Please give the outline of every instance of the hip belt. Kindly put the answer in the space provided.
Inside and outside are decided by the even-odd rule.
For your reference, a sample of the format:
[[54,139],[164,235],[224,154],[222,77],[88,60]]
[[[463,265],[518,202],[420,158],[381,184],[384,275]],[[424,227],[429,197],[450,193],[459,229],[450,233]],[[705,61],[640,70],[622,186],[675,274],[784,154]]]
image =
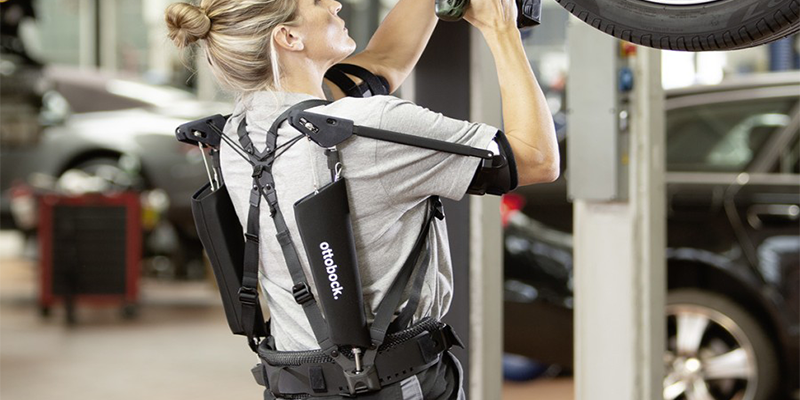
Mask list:
[[[330,396],[334,395],[351,396],[346,371],[331,357],[322,350],[284,352],[274,350],[273,341],[269,338],[259,344],[258,353],[261,362],[252,370],[258,384],[266,387],[277,397]],[[463,348],[462,343],[450,326],[430,319],[426,319],[412,327],[386,336],[386,341],[379,347],[374,366],[379,387],[393,384],[424,371],[439,362],[443,353],[455,345]],[[348,350],[343,356],[353,359],[353,354]]]

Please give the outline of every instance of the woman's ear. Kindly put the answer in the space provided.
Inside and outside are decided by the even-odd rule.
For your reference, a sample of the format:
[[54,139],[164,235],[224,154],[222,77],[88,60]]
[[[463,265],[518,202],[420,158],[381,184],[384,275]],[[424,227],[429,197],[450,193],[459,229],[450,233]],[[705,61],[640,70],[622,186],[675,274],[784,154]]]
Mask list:
[[302,51],[304,48],[303,40],[299,32],[291,27],[284,25],[278,25],[273,32],[273,39],[277,46],[287,51]]

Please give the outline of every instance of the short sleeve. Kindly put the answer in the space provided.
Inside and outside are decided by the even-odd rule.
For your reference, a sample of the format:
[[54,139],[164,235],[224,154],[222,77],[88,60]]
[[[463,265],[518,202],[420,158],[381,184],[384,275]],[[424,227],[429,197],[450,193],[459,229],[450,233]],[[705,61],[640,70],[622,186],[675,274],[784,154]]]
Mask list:
[[[389,197],[399,200],[411,200],[436,195],[455,200],[461,199],[466,192],[480,162],[479,158],[458,155],[387,142],[380,141],[376,148],[376,158],[379,164],[381,182]],[[388,130],[485,149],[489,146],[499,129],[488,125],[453,119],[400,99],[390,97],[381,116],[380,129]]]

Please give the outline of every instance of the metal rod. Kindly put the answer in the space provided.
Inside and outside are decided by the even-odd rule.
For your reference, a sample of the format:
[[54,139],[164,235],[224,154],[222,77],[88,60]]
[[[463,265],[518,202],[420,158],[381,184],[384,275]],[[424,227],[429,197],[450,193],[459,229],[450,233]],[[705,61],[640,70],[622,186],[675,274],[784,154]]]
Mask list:
[[200,150],[205,167],[211,187],[212,191],[216,191],[217,189],[215,186],[213,177],[212,176],[210,167],[206,158],[206,153],[205,155],[203,144],[199,142],[198,141],[198,146]]
[[358,373],[362,372],[362,370],[361,349],[357,347],[353,347],[353,349],[352,349],[355,361],[355,372]]

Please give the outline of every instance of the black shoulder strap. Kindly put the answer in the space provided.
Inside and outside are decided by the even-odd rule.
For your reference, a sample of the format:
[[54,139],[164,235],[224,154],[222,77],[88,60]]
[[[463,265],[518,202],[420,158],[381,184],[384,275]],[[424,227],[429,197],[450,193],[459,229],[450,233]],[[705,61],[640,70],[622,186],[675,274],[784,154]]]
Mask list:
[[[373,365],[377,354],[377,350],[384,340],[395,312],[401,301],[403,293],[409,282],[414,271],[417,270],[417,275],[412,290],[421,291],[423,281],[429,262],[429,255],[427,245],[429,232],[434,220],[444,218],[441,202],[437,196],[433,196],[428,199],[429,204],[426,217],[421,230],[417,238],[410,254],[375,312],[375,317],[370,328],[370,333],[373,344],[372,348],[368,349],[364,355],[364,365]],[[413,291],[411,297],[399,317],[397,323],[398,327],[408,323],[417,307],[419,297],[415,301]],[[415,267],[420,263],[420,268]],[[422,255],[422,263],[419,262]]]
[[261,152],[257,152],[246,130],[246,118],[242,118],[237,131],[241,145],[250,156],[250,161],[254,164],[253,179],[249,202],[250,206],[247,222],[243,276],[239,295],[242,306],[242,319],[250,347],[256,352],[255,327],[264,321],[257,321],[258,315],[255,309],[258,305],[257,298],[259,260],[260,204],[262,196],[266,199],[276,230],[278,240],[294,283],[293,294],[297,302],[301,304],[321,346],[328,343],[328,335],[321,312],[310,291],[287,226],[279,207],[271,169],[274,161],[278,127],[293,109],[304,109],[328,103],[322,100],[310,100],[295,105],[281,115],[268,131],[266,149]]

